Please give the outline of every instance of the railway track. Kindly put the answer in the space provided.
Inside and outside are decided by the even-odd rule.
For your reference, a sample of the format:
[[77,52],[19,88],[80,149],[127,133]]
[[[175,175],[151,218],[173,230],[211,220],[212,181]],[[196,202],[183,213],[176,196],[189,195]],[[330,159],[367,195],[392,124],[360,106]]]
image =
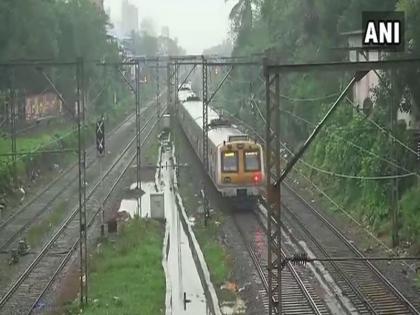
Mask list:
[[[53,180],[21,207],[0,224],[0,253],[9,253],[10,249],[15,245],[21,235],[41,216],[46,213],[51,213],[57,205],[58,199],[63,200],[70,200],[75,191],[78,189],[78,181],[77,183],[78,173],[76,172],[77,166],[76,162]],[[86,167],[87,177],[99,177],[98,170],[93,167],[97,164],[96,147],[91,147],[87,150]],[[109,137],[113,137],[124,127],[129,128],[125,125],[130,125],[135,117],[133,113],[126,118],[115,128],[111,131]],[[147,112],[154,107],[149,106],[141,110],[143,114]],[[134,140],[135,136],[129,142],[130,145]],[[122,151],[125,148],[121,147]]]
[[[269,286],[268,282],[267,259],[266,222],[267,218],[264,214],[262,220],[256,217],[256,213],[235,213],[233,219],[236,227],[245,243],[245,245],[255,267],[264,289],[260,291],[264,306],[267,312],[269,303],[268,290]],[[282,302],[282,313],[287,314],[330,314],[322,300],[318,298],[308,290],[310,284],[301,277],[304,270],[298,271],[299,266],[294,266],[288,263],[282,273],[282,294],[281,298]],[[282,257],[286,258],[286,253],[282,252]],[[274,300],[278,300],[278,296],[274,296]]]
[[[378,268],[369,261],[350,261],[324,262],[323,264],[347,297],[351,300],[359,313],[364,314],[420,314],[419,310],[380,272]],[[365,257],[348,239],[317,210],[308,203],[295,191],[288,185],[284,183],[283,187],[288,193],[282,193],[282,207],[284,215],[283,223],[292,228],[296,237],[298,236],[306,242],[315,257],[323,258],[336,257],[355,257],[360,258]]]
[[[420,297],[415,301],[409,301],[371,261],[350,261],[324,262],[323,264],[332,276],[342,291],[351,301],[359,313],[364,314],[420,314]],[[281,185],[290,193],[286,194],[282,188],[282,207],[285,219],[282,223],[285,230],[292,226],[293,231],[292,235],[298,235],[310,245],[310,249],[316,257],[328,258],[333,257],[352,257],[361,258],[365,257],[334,225],[287,184]],[[240,120],[234,119],[240,124],[244,125],[246,129],[250,129],[259,139],[264,144],[264,139],[251,127]],[[306,249],[301,249],[306,253]]]
[[[72,209],[70,214],[40,251],[31,263],[14,282],[0,300],[0,313],[5,314],[30,314],[36,307],[40,299],[66,264],[77,247],[79,240],[79,226],[78,205]],[[99,210],[96,200],[103,200],[104,204],[108,199],[115,188],[136,157],[134,146],[128,146],[107,170],[102,179],[108,176],[113,184],[110,191],[99,190],[100,184],[99,180],[87,193],[87,219],[90,227],[92,225]],[[143,136],[142,146],[146,142],[158,122],[149,120],[143,127],[139,134]],[[96,198],[92,198],[94,193]]]

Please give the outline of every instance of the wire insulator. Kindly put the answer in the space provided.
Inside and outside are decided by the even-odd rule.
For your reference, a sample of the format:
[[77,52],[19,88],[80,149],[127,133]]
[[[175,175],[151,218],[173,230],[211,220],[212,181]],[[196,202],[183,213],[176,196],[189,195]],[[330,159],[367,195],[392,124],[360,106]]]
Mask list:
[[307,253],[300,253],[293,255],[293,256],[290,260],[293,265],[300,265],[304,266],[309,262]]
[[307,253],[299,253],[295,254],[291,257],[287,257],[281,261],[280,267],[282,271],[289,261],[290,262],[294,265],[296,266],[297,265],[305,266],[310,260],[308,257]]

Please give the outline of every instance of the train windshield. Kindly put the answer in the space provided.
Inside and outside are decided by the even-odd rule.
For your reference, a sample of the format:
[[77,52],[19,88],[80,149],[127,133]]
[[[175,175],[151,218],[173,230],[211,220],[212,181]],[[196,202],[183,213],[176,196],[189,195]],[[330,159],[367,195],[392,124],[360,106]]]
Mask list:
[[223,152],[222,155],[222,168],[223,172],[237,172],[238,170],[238,156],[237,152],[229,151],[227,152]]
[[245,171],[249,172],[254,171],[260,171],[261,166],[260,163],[260,156],[259,151],[245,151],[244,153],[245,157],[244,162],[245,160]]

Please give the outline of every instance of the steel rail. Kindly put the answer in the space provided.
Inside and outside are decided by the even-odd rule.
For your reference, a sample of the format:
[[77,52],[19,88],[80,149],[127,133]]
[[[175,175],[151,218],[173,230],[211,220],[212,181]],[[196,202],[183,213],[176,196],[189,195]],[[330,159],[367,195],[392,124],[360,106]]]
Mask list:
[[[77,161],[71,165],[67,167],[65,171],[51,181],[39,191],[29,200],[17,210],[15,211],[4,220],[0,222],[0,230],[2,230],[14,219],[20,214],[26,210],[31,205],[39,199],[41,195],[47,192],[61,180],[77,167]],[[109,134],[114,135],[131,119],[136,115],[133,113],[124,118],[124,120],[111,130]],[[149,101],[149,105],[145,107],[141,112],[144,113],[153,108],[153,103]],[[63,185],[63,189],[59,190],[57,193],[50,201],[54,201],[61,192],[63,192],[67,187]],[[94,156],[87,164],[87,169],[97,160]],[[11,244],[9,240],[9,244],[4,243],[0,245],[0,252],[4,251],[4,248]],[[32,218],[36,218],[42,214],[42,210],[41,212],[37,214]],[[93,144],[88,150],[94,150],[95,146]],[[45,205],[49,207],[50,202]],[[69,179],[70,183],[73,179]],[[166,93],[164,91],[162,94]],[[26,225],[24,228],[28,227]],[[23,230],[21,228],[20,232]],[[94,151],[92,154],[94,155]]]
[[[72,211],[72,212],[50,239],[44,246],[41,250],[36,258],[32,262],[23,272],[20,276],[6,293],[2,297],[0,301],[0,309],[3,308],[6,303],[16,291],[41,260],[48,252],[49,249],[63,232],[69,224],[77,215],[79,211],[79,207],[77,205]],[[126,148],[108,169],[102,177],[102,179],[95,184],[95,186],[89,191],[88,198],[94,193],[99,186],[102,180],[112,171],[128,150],[131,146],[127,146]],[[151,122],[151,120],[149,120],[138,133],[142,133],[145,129]]]
[[[6,220],[3,220],[0,224],[0,229],[4,228],[4,226],[8,224],[11,220],[36,200],[44,193],[50,189],[51,187],[55,185],[57,181],[61,179],[69,173],[77,166],[77,162],[76,162],[71,165],[67,167],[65,171],[48,183],[43,189],[38,192],[29,200],[17,210],[13,212],[13,214],[8,216]],[[125,123],[134,116],[134,113],[125,118],[119,125],[114,128],[111,132],[113,134],[120,130]],[[94,148],[94,144],[90,148]],[[34,155],[38,152],[33,152]]]
[[362,261],[373,273],[402,303],[406,305],[409,310],[415,314],[420,314],[420,311],[402,294],[398,288],[393,285],[379,269],[368,260],[368,257],[364,256],[355,245],[348,241],[348,239],[327,219],[316,209],[311,205],[290,186],[286,183],[283,185],[304,204],[307,209],[312,210],[310,211],[333,232],[344,244],[349,249],[359,258],[365,258],[367,259]]
[[[330,261],[331,264],[335,270],[344,281],[349,288],[353,291],[360,300],[368,309],[372,314],[378,314],[374,307],[358,288],[353,284],[349,278],[336,262]],[[298,224],[303,231],[321,252],[325,257],[329,258],[331,257],[328,253],[326,249],[317,240],[303,224]],[[282,202],[282,208],[286,210],[289,215],[291,215],[296,222],[299,222],[298,218],[294,215],[292,211]],[[284,230],[289,230],[282,221],[281,225]],[[290,232],[289,234],[293,236]]]
[[[294,267],[290,262],[287,262],[286,266],[287,266],[289,270],[298,284],[300,288],[304,294],[307,300],[310,304],[315,314],[320,314],[322,313],[314,300],[312,296],[309,292],[302,279]],[[268,212],[263,212],[258,206],[258,212],[267,222],[268,218]],[[287,255],[283,248],[282,249],[281,251],[282,255],[281,259],[286,259]],[[267,232],[268,232],[265,224],[261,223],[267,234]],[[278,222],[274,219],[276,218],[271,217],[271,221],[272,219],[276,225],[277,223]],[[284,230],[284,228],[283,224],[281,224],[283,228]],[[275,239],[275,244],[277,244],[277,242]],[[260,220],[259,217],[258,220]]]
[[[286,288],[282,294],[282,300],[288,299],[287,307],[293,308],[293,312],[299,312],[301,314],[307,314],[309,308],[313,314],[322,314],[306,287],[298,273],[292,264],[288,262],[287,267],[289,273],[288,277],[284,277],[282,282],[285,281],[293,281],[302,295],[298,298],[294,287],[286,286]],[[263,268],[263,264],[258,258],[245,233],[238,221],[237,215],[234,214],[233,221],[243,240],[254,265],[261,280],[266,293],[268,294],[268,280]],[[262,227],[267,232],[265,224],[258,218],[257,219],[258,225]],[[308,304],[302,304],[301,297],[305,298]],[[286,253],[282,250],[282,258],[285,259]],[[266,221],[268,217],[263,213],[262,215]],[[292,292],[286,292],[289,290],[293,291],[293,294],[289,294]],[[254,211],[253,215],[257,215]]]
[[[69,188],[64,184],[61,189],[60,189],[46,202],[41,210],[34,213],[28,220],[10,235],[8,237],[5,241],[0,244],[0,253],[5,252],[8,247],[33,223],[35,218],[36,219],[41,216],[56,199],[60,196],[62,192]],[[1,228],[3,229],[6,224],[10,224],[11,220],[15,219],[17,215],[21,214],[26,210],[45,193],[54,185],[56,185],[59,180],[64,180],[62,179],[75,169],[76,165],[73,165],[67,170],[65,174],[62,174],[55,179],[49,184],[39,193],[30,200],[25,206],[20,209],[5,222],[2,223]],[[124,124],[132,118],[134,113],[126,118],[120,125],[113,129],[113,135],[117,133]],[[94,158],[88,162],[87,169],[88,169],[96,163],[96,159]],[[135,139],[135,135],[129,142],[127,146],[122,150],[126,150],[132,143]],[[145,111],[153,107],[151,106],[145,109]],[[70,178],[69,181],[73,181]]]
[[[32,314],[33,310],[34,310],[38,303],[45,294],[51,286],[55,280],[72,256],[80,241],[80,235],[77,240],[73,244],[67,253],[63,260],[53,274],[51,278],[43,290],[35,300],[27,314]],[[134,154],[131,159],[116,180],[104,199],[101,204],[103,205],[107,202],[111,195],[114,191],[121,180],[125,175],[127,171],[130,167],[136,158],[136,154]],[[89,228],[93,225],[94,221],[101,210],[100,206],[94,213],[89,220],[87,226]],[[145,145],[145,144],[158,122],[158,120],[156,120],[143,141],[141,146]]]
[[[68,174],[73,168],[77,166],[77,161],[71,165],[67,167],[65,171],[55,178],[45,186],[42,190],[38,192],[27,202],[16,211],[14,211],[12,215],[8,216],[6,220],[0,221],[0,230],[12,219],[21,211],[30,204],[40,197],[41,194],[48,190],[60,179]],[[121,122],[110,131],[110,135],[116,134],[118,130],[120,130],[125,123],[132,118],[135,114],[133,113],[124,118],[125,119]],[[152,108],[153,103],[149,101],[149,105],[145,106],[143,112],[147,111],[147,110]],[[27,154],[34,154],[46,152],[46,151],[41,152],[37,151],[29,152]],[[161,97],[166,91],[166,90],[161,93]],[[95,147],[93,144],[90,148],[91,149]],[[76,150],[77,153],[77,149]]]
[[[286,183],[284,182],[284,186],[290,190],[298,198],[325,224],[330,228],[333,232],[356,256],[360,258],[364,258],[364,262],[368,267],[387,288],[404,304],[415,314],[420,314],[420,312],[416,308],[386,277],[378,268],[369,261],[368,257],[364,256],[353,244],[349,242],[345,236],[330,222],[326,218],[295,191]],[[239,123],[250,129],[254,132],[256,137],[264,144],[265,143],[264,139],[260,136],[256,130],[241,120],[236,118],[235,120]],[[365,296],[364,300],[367,300]]]
[[280,64],[275,60],[266,59],[264,65],[266,71],[270,73],[293,73],[302,72],[307,73],[313,71],[323,71],[321,72],[330,71],[338,72],[353,71],[365,71],[396,68],[402,66],[420,66],[420,58],[417,57],[413,58],[392,59],[379,61],[363,61],[355,62],[351,61],[331,62],[316,63],[296,64]]

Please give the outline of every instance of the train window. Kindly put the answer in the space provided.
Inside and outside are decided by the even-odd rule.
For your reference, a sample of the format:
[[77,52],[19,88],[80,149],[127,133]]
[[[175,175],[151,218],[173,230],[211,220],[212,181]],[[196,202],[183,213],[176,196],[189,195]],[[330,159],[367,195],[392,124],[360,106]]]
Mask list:
[[222,171],[225,172],[237,172],[238,170],[238,153],[234,151],[226,151],[222,152]]
[[260,155],[259,151],[246,151],[244,152],[245,170],[246,172],[259,171],[260,171],[261,167]]

